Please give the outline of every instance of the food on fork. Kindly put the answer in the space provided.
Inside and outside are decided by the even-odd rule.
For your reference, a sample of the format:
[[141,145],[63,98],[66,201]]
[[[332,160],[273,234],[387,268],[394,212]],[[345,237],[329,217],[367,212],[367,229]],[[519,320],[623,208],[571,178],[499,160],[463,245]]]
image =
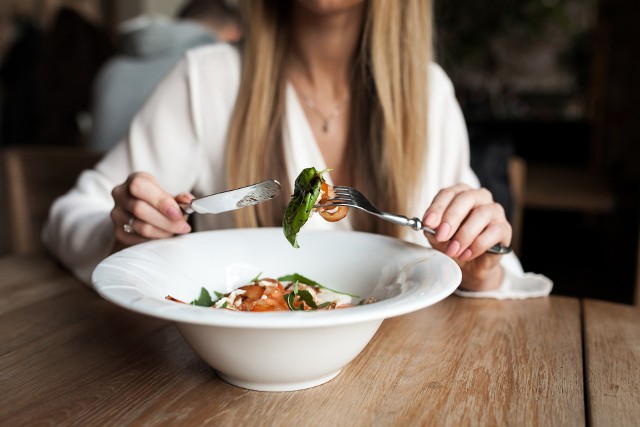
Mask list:
[[[317,207],[317,206],[313,209],[318,212],[324,219],[330,222],[335,222],[344,218],[347,214],[348,210],[348,206],[339,206]],[[330,204],[332,199],[335,199],[336,195],[333,186],[325,182],[322,182],[319,202],[318,205],[323,205]]]
[[316,211],[326,220],[332,222],[338,221],[342,219],[347,215],[348,210],[347,206],[315,207],[317,203],[322,204],[330,203],[336,196],[332,186],[326,182],[322,175],[329,170],[317,171],[314,167],[310,167],[303,170],[296,179],[294,187],[294,192],[287,206],[283,220],[283,230],[286,237],[293,247],[298,248],[297,235],[312,213]]
[[[295,311],[328,310],[355,306],[351,298],[358,298],[357,296],[333,290],[294,272],[294,274],[283,276],[277,279],[271,278],[260,278],[261,274],[259,274],[245,285],[225,294],[215,292],[218,300],[213,300],[209,292],[203,287],[198,299],[194,300],[189,304],[200,306],[237,311],[264,312],[273,311]],[[375,302],[371,297],[359,302],[360,305]],[[165,299],[176,302],[185,303],[168,295]]]

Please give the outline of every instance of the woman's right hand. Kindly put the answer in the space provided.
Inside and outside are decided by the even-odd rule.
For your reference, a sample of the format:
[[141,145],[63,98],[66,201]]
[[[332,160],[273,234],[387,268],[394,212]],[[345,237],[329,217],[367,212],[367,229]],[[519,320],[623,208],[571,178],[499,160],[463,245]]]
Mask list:
[[115,251],[150,240],[171,237],[177,234],[185,234],[190,232],[191,228],[187,221],[187,215],[183,214],[178,203],[188,203],[195,197],[187,192],[174,197],[164,190],[153,176],[144,172],[131,173],[124,183],[115,187],[112,192],[115,205],[110,214],[114,227],[116,241],[113,250]]

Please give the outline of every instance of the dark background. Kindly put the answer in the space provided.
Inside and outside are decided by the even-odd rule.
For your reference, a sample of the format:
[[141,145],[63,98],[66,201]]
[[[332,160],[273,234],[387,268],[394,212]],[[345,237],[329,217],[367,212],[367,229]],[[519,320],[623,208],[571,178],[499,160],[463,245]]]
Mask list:
[[[550,194],[568,199],[578,194],[583,194],[584,203],[567,204],[550,201],[544,206],[524,200],[521,260],[525,269],[547,275],[556,282],[553,293],[632,303],[637,279],[640,184],[640,117],[638,81],[640,74],[640,10],[639,2],[616,0],[584,1],[541,0],[437,0],[435,10],[438,61],[452,78],[469,127],[472,151],[490,156],[517,155],[526,160],[528,188],[542,182]],[[593,199],[605,198],[613,200],[611,209],[593,208]],[[491,176],[481,176],[484,185],[491,184]],[[576,180],[567,180],[567,173]]]

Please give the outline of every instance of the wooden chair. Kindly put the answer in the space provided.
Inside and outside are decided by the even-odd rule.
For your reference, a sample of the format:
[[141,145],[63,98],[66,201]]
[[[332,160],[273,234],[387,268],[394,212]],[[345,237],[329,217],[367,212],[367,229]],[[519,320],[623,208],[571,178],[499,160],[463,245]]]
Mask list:
[[523,216],[525,199],[527,167],[525,160],[518,156],[512,156],[509,161],[508,170],[509,181],[512,197],[512,215],[511,222],[513,233],[511,246],[517,255],[521,255]]
[[637,250],[636,273],[636,280],[634,294],[634,304],[640,308],[640,231],[638,234],[637,246]]
[[6,232],[9,242],[8,249],[11,254],[23,254],[44,251],[41,239],[41,232],[51,205],[55,198],[61,195],[73,186],[81,171],[92,167],[99,159],[101,154],[81,148],[73,147],[14,147],[3,149],[0,154],[5,177],[5,214],[7,226]]

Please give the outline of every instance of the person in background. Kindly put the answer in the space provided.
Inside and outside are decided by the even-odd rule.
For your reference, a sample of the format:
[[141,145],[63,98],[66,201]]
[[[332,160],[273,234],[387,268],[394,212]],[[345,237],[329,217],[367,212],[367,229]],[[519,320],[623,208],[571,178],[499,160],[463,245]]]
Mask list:
[[43,145],[56,146],[83,146],[87,143],[88,131],[87,121],[92,102],[91,95],[93,82],[100,68],[113,53],[113,46],[106,29],[75,8],[63,6],[57,10],[53,24],[44,34],[39,65],[38,106],[40,110],[41,120],[39,143]]
[[124,138],[133,118],[143,105],[158,83],[176,64],[188,49],[217,42],[237,42],[241,37],[240,20],[237,9],[228,5],[222,0],[195,0],[189,2],[178,14],[176,22],[165,17],[144,15],[125,22],[120,26],[119,45],[119,54],[110,60],[100,72],[95,82],[92,111],[92,129],[88,146],[97,151],[105,152]]
[[[428,0],[291,0],[287,1],[257,0],[243,3],[244,36],[242,45],[218,44],[191,50],[163,81],[134,120],[126,139],[113,148],[94,169],[83,172],[74,188],[53,203],[43,236],[46,247],[81,279],[88,283],[94,267],[112,252],[147,241],[189,233],[193,229],[178,205],[201,196],[269,179],[281,181],[284,195],[292,193],[294,180],[304,168],[331,169],[324,176],[329,182],[358,188],[383,210],[413,215],[423,213],[423,223],[437,231],[435,237],[397,226],[352,209],[344,220],[329,223],[314,214],[304,229],[358,230],[393,236],[439,250],[458,262],[462,271],[461,295],[515,298],[548,295],[552,285],[543,275],[525,274],[514,252],[500,257],[484,252],[498,242],[509,246],[512,231],[502,208],[479,183],[469,164],[469,144],[466,126],[449,77],[432,60],[431,6]],[[289,197],[282,197],[260,205],[217,215],[194,215],[195,231],[239,227],[280,226]]]

